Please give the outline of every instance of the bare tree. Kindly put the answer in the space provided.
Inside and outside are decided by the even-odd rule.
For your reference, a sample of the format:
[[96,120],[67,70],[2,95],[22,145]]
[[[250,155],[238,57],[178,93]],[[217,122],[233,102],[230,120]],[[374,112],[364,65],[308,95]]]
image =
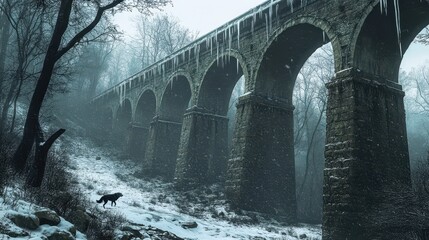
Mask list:
[[[43,178],[45,169],[47,152],[52,144],[64,131],[64,129],[59,130],[48,138],[46,141],[42,141],[43,135],[39,120],[40,111],[51,80],[54,68],[57,61],[65,54],[81,42],[87,40],[85,37],[94,29],[106,13],[108,14],[117,11],[122,11],[128,9],[135,8],[143,12],[149,9],[165,5],[169,0],[130,0],[90,1],[80,2],[72,0],[61,0],[59,4],[56,1],[40,0],[41,4],[46,7],[58,7],[58,11],[54,29],[43,63],[42,69],[35,88],[29,107],[24,127],[23,137],[16,151],[12,160],[12,164],[15,170],[20,172],[24,169],[34,141],[37,140],[36,149],[35,163],[33,164],[27,179],[27,183],[34,187],[39,187]],[[84,7],[90,7],[96,10],[94,16],[76,16],[72,15],[72,11],[75,6]],[[69,32],[67,31],[72,24],[75,19],[82,22],[80,30]],[[86,21],[88,18],[93,20]],[[73,27],[69,29],[75,30]]]
[[171,16],[167,15],[156,15],[152,17],[143,15],[141,15],[136,19],[137,34],[134,38],[134,44],[131,44],[131,48],[136,52],[141,63],[141,67],[143,68],[173,53],[192,41],[197,37],[197,34],[181,26],[179,21]]
[[0,9],[6,18],[9,26],[11,26],[13,33],[13,39],[12,43],[15,48],[13,50],[13,54],[10,54],[10,58],[14,60],[11,64],[10,68],[14,70],[9,75],[9,81],[3,83],[9,83],[8,85],[9,89],[4,100],[0,120],[0,131],[3,132],[5,128],[6,121],[8,117],[8,113],[12,103],[14,108],[11,127],[9,128],[11,133],[13,131],[16,112],[17,102],[22,90],[25,81],[31,79],[35,76],[34,66],[40,58],[42,46],[44,13],[42,10],[34,7],[36,5],[16,1],[4,0],[0,5]]
[[321,219],[323,173],[324,161],[323,155],[325,138],[325,127],[327,99],[325,84],[333,78],[334,66],[332,48],[329,44],[321,48],[314,54],[309,59],[300,72],[296,81],[294,90],[293,99],[295,107],[294,119],[295,119],[294,139],[295,143],[295,153],[297,161],[298,181],[297,196],[299,204],[299,208],[302,215],[315,221]]
[[427,27],[417,36],[416,41],[416,42],[421,43],[427,45],[429,45],[429,26]]
[[100,82],[104,72],[107,70],[112,53],[114,44],[114,42],[105,42],[103,43],[95,43],[87,46],[82,49],[82,54],[79,58],[78,66],[80,70],[79,75],[78,91],[82,96],[82,92],[86,96],[85,100],[88,101],[95,96],[96,90]]

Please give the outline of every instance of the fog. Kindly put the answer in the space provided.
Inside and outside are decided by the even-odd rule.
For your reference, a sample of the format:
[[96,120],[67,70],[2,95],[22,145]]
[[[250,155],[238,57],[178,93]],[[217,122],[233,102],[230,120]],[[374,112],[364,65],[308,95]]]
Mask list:
[[[365,199],[370,206],[361,213],[370,219],[376,219],[371,227],[386,235],[395,224],[382,217],[394,215],[394,206],[415,216],[403,220],[415,235],[423,236],[429,213],[427,208],[429,172],[429,27],[423,19],[413,31],[419,32],[401,57],[397,51],[397,40],[382,39],[372,42],[368,38],[377,31],[365,28],[347,48],[353,48],[360,44],[369,49],[345,51],[338,38],[328,39],[334,30],[315,26],[316,22],[282,25],[283,17],[308,7],[293,1],[222,1],[210,3],[183,0],[177,1],[127,1],[103,8],[97,2],[51,1],[18,2],[2,0],[0,4],[0,155],[0,221],[11,227],[0,226],[0,236],[43,237],[61,231],[77,239],[203,239],[320,239],[337,226],[325,218],[333,217],[329,197],[340,185],[346,189],[354,183],[357,190],[344,193],[344,198]],[[389,151],[397,151],[400,159],[407,159],[404,175],[410,170],[411,186],[400,176],[394,176],[398,159]],[[59,223],[46,222],[36,213],[42,208],[52,209]],[[37,226],[23,226],[16,222],[17,215],[37,216]],[[391,135],[377,137],[378,129],[361,126],[366,121],[376,123]],[[392,13],[379,14],[378,4],[367,19],[392,18]],[[366,181],[381,185],[380,191],[360,188]],[[347,111],[363,112],[365,116],[346,116]],[[345,176],[330,173],[339,169],[347,169]],[[384,173],[362,168],[386,169]],[[396,34],[388,26],[386,36]],[[348,152],[344,156],[333,158],[333,154]],[[403,28],[404,42],[410,34]],[[424,1],[420,3],[425,12],[428,7]],[[96,204],[104,199],[111,204]],[[407,134],[399,136],[403,126]],[[348,164],[358,156],[358,163]],[[381,109],[380,114],[367,110]],[[343,129],[347,129],[345,134],[336,136]],[[379,142],[386,136],[389,142]]]

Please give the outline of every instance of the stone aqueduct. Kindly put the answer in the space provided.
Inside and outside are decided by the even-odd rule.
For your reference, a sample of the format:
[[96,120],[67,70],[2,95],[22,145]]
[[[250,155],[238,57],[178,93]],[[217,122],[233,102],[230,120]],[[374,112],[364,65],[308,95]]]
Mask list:
[[[373,227],[368,214],[386,200],[385,192],[411,186],[404,105],[403,101],[404,93],[398,81],[398,74],[402,56],[415,37],[429,22],[429,3],[425,0],[313,0],[296,1],[276,0],[266,2],[201,38],[174,54],[133,76],[94,99],[91,107],[103,128],[128,135],[132,155],[141,156],[146,172],[174,180],[178,188],[190,188],[196,184],[224,181],[227,196],[235,206],[245,209],[285,215],[293,220],[296,216],[295,177],[293,137],[293,116],[292,93],[298,72],[310,55],[323,44],[330,42],[333,48],[336,74],[328,84],[327,133],[325,153],[323,239],[371,239],[367,235]],[[228,102],[237,80],[244,75],[245,81],[245,94],[239,98],[237,106],[236,124],[231,151],[227,147]]]

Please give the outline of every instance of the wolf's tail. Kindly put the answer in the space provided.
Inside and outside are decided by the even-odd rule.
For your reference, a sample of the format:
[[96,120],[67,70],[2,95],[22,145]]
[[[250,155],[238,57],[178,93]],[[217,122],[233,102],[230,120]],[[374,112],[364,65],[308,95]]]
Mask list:
[[96,200],[97,203],[101,203],[102,202],[102,198],[99,199],[101,200]]

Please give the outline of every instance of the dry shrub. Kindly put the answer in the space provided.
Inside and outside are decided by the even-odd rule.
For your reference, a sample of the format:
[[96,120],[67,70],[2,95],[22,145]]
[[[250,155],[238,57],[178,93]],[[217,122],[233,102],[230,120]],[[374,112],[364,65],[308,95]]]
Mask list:
[[126,220],[121,214],[102,211],[95,209],[94,208],[94,212],[96,212],[97,218],[92,220],[89,225],[86,233],[88,240],[97,240],[101,239],[106,240],[112,240],[116,238],[114,233],[115,229],[119,229],[126,221]]

